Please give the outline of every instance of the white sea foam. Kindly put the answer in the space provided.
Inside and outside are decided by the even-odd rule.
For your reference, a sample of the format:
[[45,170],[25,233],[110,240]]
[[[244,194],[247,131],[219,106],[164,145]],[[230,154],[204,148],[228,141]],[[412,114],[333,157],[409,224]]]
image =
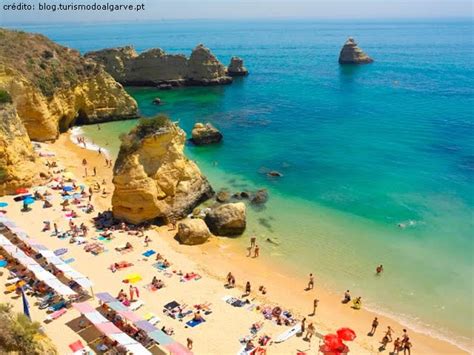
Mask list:
[[105,148],[96,144],[85,136],[83,131],[81,127],[74,127],[70,129],[70,138],[73,143],[83,148],[84,148],[83,144],[78,142],[78,138],[81,137],[85,139],[85,147],[86,149],[94,151],[99,151],[99,148],[103,155],[110,158],[110,154],[109,151]]

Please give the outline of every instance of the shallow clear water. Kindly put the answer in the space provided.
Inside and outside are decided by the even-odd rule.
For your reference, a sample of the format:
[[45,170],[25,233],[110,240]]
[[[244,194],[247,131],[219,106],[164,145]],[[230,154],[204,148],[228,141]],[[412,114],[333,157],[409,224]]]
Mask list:
[[[189,53],[196,44],[203,42],[226,64],[233,54],[243,57],[251,74],[230,86],[159,91],[152,89],[128,89],[138,102],[143,115],[150,116],[160,112],[169,113],[189,133],[195,121],[210,121],[222,130],[225,142],[218,146],[200,148],[187,146],[187,154],[197,161],[216,189],[223,187],[235,191],[268,188],[271,198],[264,209],[250,211],[248,233],[276,237],[283,243],[277,249],[264,246],[263,253],[303,275],[310,270],[316,273],[319,281],[337,291],[349,288],[354,295],[362,295],[369,305],[466,346],[472,341],[473,300],[474,108],[473,22],[312,22],[308,21],[278,22],[181,22],[177,21],[140,24],[22,26],[27,30],[41,32],[62,43],[83,51],[132,44],[140,51],[152,47],[161,47],[168,51]],[[339,49],[350,34],[376,61],[372,65],[341,68],[337,63]],[[135,121],[105,123],[99,132],[94,125],[83,129],[95,142],[117,152],[118,135],[129,130]],[[264,173],[268,168],[285,174],[282,179],[268,179]],[[374,267],[382,262],[386,271],[382,278],[373,278]],[[158,95],[165,104],[159,107],[150,103]],[[407,223],[407,228],[398,228],[399,223]]]

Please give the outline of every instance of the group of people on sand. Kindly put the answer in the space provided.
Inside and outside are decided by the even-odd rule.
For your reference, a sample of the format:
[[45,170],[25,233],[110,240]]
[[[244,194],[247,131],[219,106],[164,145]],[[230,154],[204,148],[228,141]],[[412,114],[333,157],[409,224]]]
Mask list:
[[[388,325],[386,330],[382,339],[380,342],[381,346],[380,345],[379,351],[384,351],[389,343],[393,342],[393,349],[392,354],[399,354],[399,352],[403,351],[403,354],[407,354],[410,355],[411,353],[412,344],[409,337],[406,329],[403,329],[402,338],[398,337],[393,341],[393,337],[394,330]],[[372,322],[372,323],[370,332],[366,335],[373,337],[379,325],[379,321],[376,316]]]
[[[259,257],[259,253],[260,249],[259,245],[256,244],[256,237],[254,236],[253,235],[250,239],[250,245],[247,250],[248,250],[248,252],[247,256],[250,257],[256,258]],[[253,257],[252,255],[253,252]]]

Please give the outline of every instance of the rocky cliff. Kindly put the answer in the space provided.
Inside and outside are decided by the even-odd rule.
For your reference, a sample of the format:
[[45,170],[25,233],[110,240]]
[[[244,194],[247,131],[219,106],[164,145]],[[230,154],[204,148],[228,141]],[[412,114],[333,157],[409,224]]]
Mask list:
[[96,63],[81,56],[77,51],[58,45],[42,35],[4,29],[0,29],[0,89],[6,90],[11,95],[19,117],[23,122],[31,139],[41,141],[56,139],[60,131],[64,131],[74,124],[84,124],[137,117],[137,107],[136,103],[115,80]]
[[10,194],[14,194],[16,189],[20,187],[29,187],[40,180],[40,174],[44,169],[38,161],[25,128],[16,112],[14,105],[9,102],[0,103],[0,195]]
[[196,164],[185,157],[183,153],[186,138],[184,131],[163,116],[159,116],[152,119],[142,119],[138,125],[129,134],[122,137],[122,145],[115,165],[113,182],[115,187],[112,202],[114,217],[136,224],[148,221],[154,221],[173,222],[187,215],[200,203],[212,196],[213,192],[207,180],[201,173]]
[[228,75],[233,76],[244,76],[248,75],[248,71],[246,67],[245,68],[244,63],[242,59],[238,57],[232,57],[229,65],[227,69],[227,71]]
[[87,53],[86,56],[103,65],[106,71],[112,75],[116,80],[125,85],[138,86],[155,86],[165,84],[169,84],[173,86],[188,85],[214,85],[227,84],[232,82],[232,78],[227,76],[225,67],[211,52],[211,51],[200,43],[192,52],[188,59],[185,55],[177,54],[167,54],[163,50],[158,48],[149,50],[139,54],[130,46],[118,48],[106,49]]
[[363,64],[372,63],[373,59],[371,58],[358,47],[354,39],[350,37],[345,43],[340,53],[339,60],[339,64]]

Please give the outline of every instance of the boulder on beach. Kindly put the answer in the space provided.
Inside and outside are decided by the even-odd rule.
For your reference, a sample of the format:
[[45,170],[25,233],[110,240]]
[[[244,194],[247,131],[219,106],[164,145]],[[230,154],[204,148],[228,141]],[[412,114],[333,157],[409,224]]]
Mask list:
[[192,132],[192,136],[191,140],[194,144],[199,145],[205,145],[217,143],[221,141],[223,137],[220,131],[211,124],[209,123],[204,124],[199,122],[194,125]]
[[178,225],[178,231],[176,237],[181,244],[190,245],[196,245],[205,243],[209,239],[210,235],[210,231],[206,224],[202,219],[198,218],[187,218],[187,219],[180,221]]
[[223,236],[231,236],[240,235],[245,231],[246,225],[246,208],[245,203],[239,202],[237,203],[230,203],[217,206],[211,209],[207,214],[205,218],[206,223],[213,234]]
[[363,64],[372,63],[373,59],[371,58],[358,47],[356,41],[350,36],[341,50],[339,58],[339,64]]
[[244,63],[242,59],[238,57],[232,57],[229,65],[227,69],[227,71],[228,75],[233,76],[244,76],[248,75],[248,70],[245,68]]
[[228,191],[222,190],[216,194],[216,200],[221,203],[225,203],[229,201],[231,197],[230,193]]

